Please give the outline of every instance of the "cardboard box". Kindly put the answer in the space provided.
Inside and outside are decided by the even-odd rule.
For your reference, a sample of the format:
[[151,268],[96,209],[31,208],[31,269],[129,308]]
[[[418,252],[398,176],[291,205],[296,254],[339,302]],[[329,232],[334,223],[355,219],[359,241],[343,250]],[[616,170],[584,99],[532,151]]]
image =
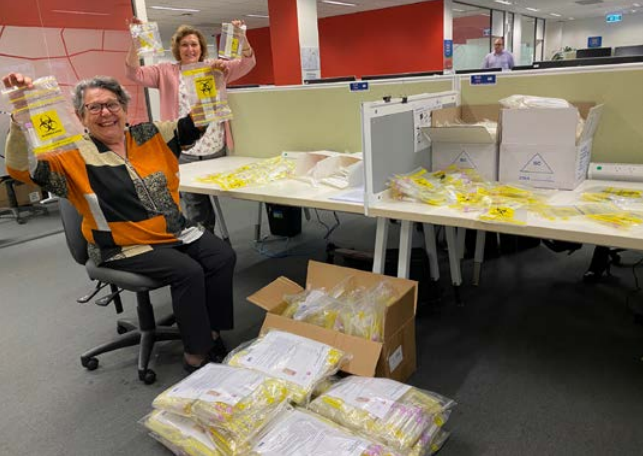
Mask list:
[[[16,181],[12,181],[9,185],[13,185],[14,190],[18,204],[18,206],[24,206],[37,203],[42,199],[41,189],[37,186]],[[0,185],[0,207],[11,207],[11,203],[7,191],[7,183],[3,182]]]
[[[586,178],[591,158],[592,139],[598,127],[603,105],[596,106],[592,103],[574,103],[574,107],[558,109],[503,109],[502,114],[502,135],[500,147],[499,177],[501,181],[523,183],[537,187],[567,190],[573,190]],[[579,112],[585,121],[581,134],[577,137],[578,116]]]
[[431,142],[432,150],[432,171],[440,170],[452,165],[462,169],[474,169],[487,180],[494,181],[498,179],[498,135],[483,126],[461,125],[439,126],[447,123],[454,124],[459,122],[465,124],[473,124],[487,120],[498,122],[500,110],[500,105],[463,105],[456,107],[448,108],[432,111],[431,127],[421,129]]
[[396,288],[400,297],[388,307],[385,317],[384,342],[376,342],[280,316],[288,305],[283,299],[283,295],[298,293],[304,290],[300,285],[287,278],[282,276],[249,297],[249,301],[267,311],[262,328],[262,332],[270,328],[275,328],[310,338],[328,344],[353,355],[351,361],[342,370],[355,375],[388,377],[399,381],[405,381],[416,369],[415,318],[417,295],[417,282],[405,279],[396,278],[318,262],[310,261],[308,265],[306,288],[331,288],[349,276],[354,276],[358,286],[372,287],[384,280]]
[[345,154],[337,152],[327,151],[315,151],[313,152],[282,152],[282,157],[295,159],[295,165],[294,178],[315,184],[321,183],[335,187],[340,188],[358,187],[363,185],[364,181],[364,173],[363,162],[361,154]]

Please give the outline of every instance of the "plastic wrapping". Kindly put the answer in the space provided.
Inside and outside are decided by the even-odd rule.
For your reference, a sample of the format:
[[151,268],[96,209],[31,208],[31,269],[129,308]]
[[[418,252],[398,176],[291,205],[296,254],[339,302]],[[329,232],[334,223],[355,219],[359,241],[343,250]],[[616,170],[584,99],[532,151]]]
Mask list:
[[362,435],[367,435],[399,451],[406,453],[414,449],[417,454],[426,454],[433,438],[449,417],[450,411],[455,405],[454,401],[438,394],[421,390],[390,379],[352,376],[341,381],[327,392],[313,401],[309,406],[311,410]]
[[602,186],[588,189],[580,195],[580,201],[591,202],[611,202],[617,204],[622,207],[633,204],[643,204],[643,190],[621,187]]
[[493,205],[478,216],[478,219],[482,221],[496,223],[505,223],[519,225],[526,225],[528,217],[528,211],[524,208],[515,208],[508,205]]
[[147,23],[134,24],[130,24],[130,31],[137,54],[140,58],[153,57],[162,57],[164,54],[163,46],[157,22],[145,22]]
[[236,26],[231,23],[222,23],[222,32],[220,36],[218,56],[223,59],[232,59],[241,58],[246,37],[246,25]]
[[389,181],[390,194],[392,198],[397,199],[416,201],[438,206],[448,204],[454,202],[454,197],[446,189],[439,178],[422,168],[420,168],[408,174],[396,175]]
[[195,180],[202,183],[214,184],[225,190],[229,190],[254,185],[260,185],[288,178],[291,176],[295,168],[294,161],[289,159],[279,156],[246,165],[230,172],[207,175],[199,177]]
[[284,412],[257,437],[250,452],[250,456],[347,456],[401,456],[400,454],[380,444],[356,435],[326,419],[305,411],[291,409]]
[[285,295],[284,299],[288,304],[282,315],[288,318],[313,324],[324,328],[331,329],[335,327],[335,322],[342,306],[340,302],[329,295],[323,289],[311,289],[292,295]]
[[36,155],[49,152],[77,148],[76,143],[83,139],[83,127],[76,115],[70,102],[64,97],[55,77],[49,76],[34,80],[32,90],[24,87],[6,89],[2,91],[2,105],[0,109],[11,113],[27,138],[29,150]]
[[504,108],[515,109],[543,108],[550,109],[554,109],[567,108],[571,107],[570,103],[563,99],[521,95],[513,95],[500,100],[498,101]]
[[350,356],[343,352],[330,346],[304,337],[273,329],[248,344],[243,345],[230,353],[224,362],[229,365],[254,369],[284,381],[288,390],[288,397],[297,404],[301,404],[307,401],[318,383],[325,378],[336,373],[344,362],[349,360]]
[[550,220],[568,220],[584,215],[577,206],[573,205],[563,206],[553,206],[543,204],[539,205],[530,205],[528,210],[543,218]]
[[213,122],[217,123],[232,119],[232,111],[228,105],[224,74],[221,70],[212,68],[211,64],[204,62],[182,66],[182,73],[191,107],[191,115],[195,125],[201,127]]
[[198,424],[187,418],[170,413],[165,411],[155,410],[143,418],[140,423],[151,431],[152,436],[171,450],[174,454],[182,456],[223,456],[216,446],[210,439],[203,428]]

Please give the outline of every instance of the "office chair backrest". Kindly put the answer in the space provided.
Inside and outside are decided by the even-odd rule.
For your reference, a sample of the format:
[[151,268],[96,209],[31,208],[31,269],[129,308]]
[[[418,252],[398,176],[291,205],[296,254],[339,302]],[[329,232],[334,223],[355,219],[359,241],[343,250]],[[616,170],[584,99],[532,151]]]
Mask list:
[[87,242],[82,233],[81,229],[82,217],[71,203],[67,199],[59,198],[59,208],[67,244],[71,254],[77,263],[84,266],[88,259],[87,246]]

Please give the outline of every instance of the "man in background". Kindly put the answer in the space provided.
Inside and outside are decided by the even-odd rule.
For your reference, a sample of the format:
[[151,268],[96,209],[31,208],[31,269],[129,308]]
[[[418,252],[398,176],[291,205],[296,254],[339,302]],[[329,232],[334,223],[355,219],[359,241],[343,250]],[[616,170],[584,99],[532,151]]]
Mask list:
[[504,70],[508,69],[512,69],[514,66],[514,60],[512,54],[509,52],[504,50],[504,42],[502,38],[498,38],[494,40],[494,51],[488,54],[485,58],[483,62],[483,68],[487,69],[492,68],[500,68]]

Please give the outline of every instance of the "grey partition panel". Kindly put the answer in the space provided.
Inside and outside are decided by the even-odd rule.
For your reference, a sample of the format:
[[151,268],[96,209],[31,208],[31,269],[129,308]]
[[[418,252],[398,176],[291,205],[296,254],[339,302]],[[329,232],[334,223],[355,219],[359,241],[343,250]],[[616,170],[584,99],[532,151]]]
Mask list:
[[371,118],[371,146],[373,187],[372,192],[376,194],[385,190],[387,181],[393,174],[407,173],[420,166],[431,169],[431,162],[430,147],[414,152],[415,143],[414,132],[414,115],[413,110]]

